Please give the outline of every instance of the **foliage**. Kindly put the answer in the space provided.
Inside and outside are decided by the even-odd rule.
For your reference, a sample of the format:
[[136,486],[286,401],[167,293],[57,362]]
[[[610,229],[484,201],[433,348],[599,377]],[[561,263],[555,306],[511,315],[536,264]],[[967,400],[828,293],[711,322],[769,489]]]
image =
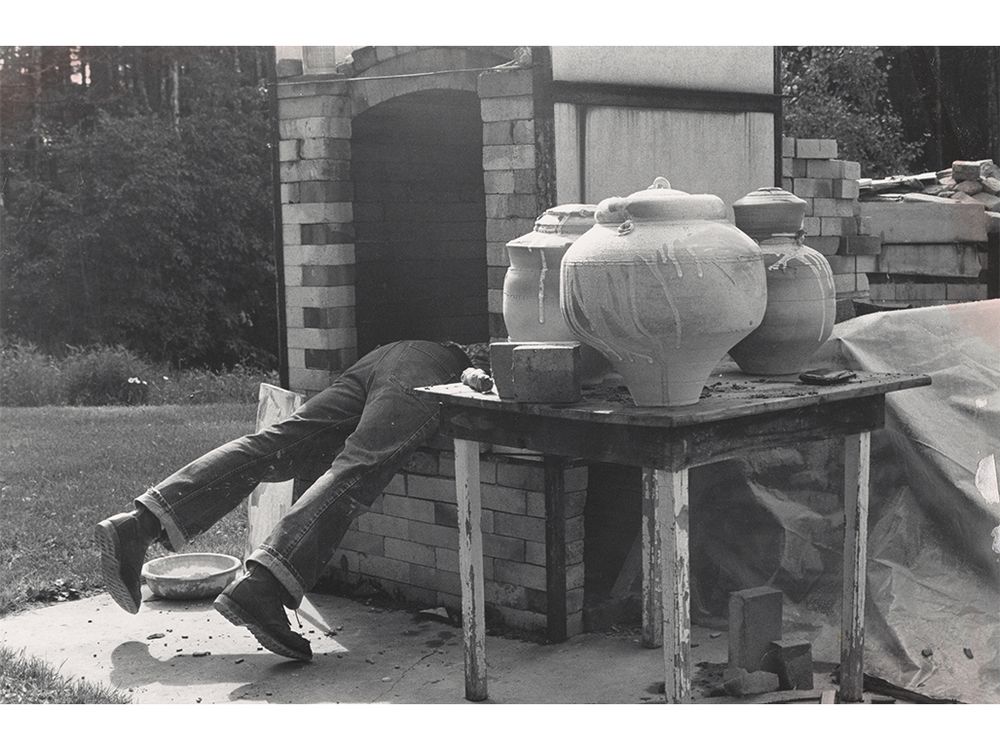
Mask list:
[[90,683],[84,680],[64,677],[40,659],[25,656],[0,645],[0,704],[129,704],[132,700],[119,691]]
[[[0,85],[14,87],[2,111],[4,156],[4,241],[0,256],[0,324],[7,335],[18,335],[53,353],[68,345],[121,345],[155,362],[218,368],[248,361],[272,368],[277,346],[274,264],[270,248],[271,228],[270,158],[266,99],[257,71],[238,64],[248,50],[202,48],[51,48],[7,48],[1,51]],[[34,77],[38,60],[69,75]],[[177,107],[169,90],[177,83]]]
[[787,47],[782,49],[782,86],[785,99],[784,135],[807,138],[832,138],[837,140],[842,158],[860,162],[863,176],[876,177],[907,172],[923,146],[903,139],[903,124],[888,98],[887,59],[878,47]]
[[64,402],[62,374],[54,358],[38,351],[35,345],[19,343],[0,349],[0,404],[16,406],[40,406],[50,404],[60,404]]
[[59,358],[40,352],[35,345],[17,342],[0,349],[0,406],[92,405],[110,405],[235,403],[256,404],[261,381],[277,385],[277,373],[252,366],[238,364],[224,371],[214,371],[204,368],[176,370],[154,365],[120,346],[99,346],[72,348],[66,356]]
[[[102,592],[98,555],[93,546],[93,526],[102,518],[130,508],[132,499],[150,486],[214,447],[253,430],[256,408],[248,403],[187,406],[3,408],[0,447],[4,460],[3,498],[0,508],[0,617],[36,602],[68,599]],[[237,509],[193,541],[189,551],[209,551],[244,556],[246,513]],[[151,557],[167,554],[157,545],[150,550]]]
[[64,361],[64,390],[68,404],[75,406],[132,405],[145,403],[148,399],[148,365],[123,347],[94,347],[76,351]]

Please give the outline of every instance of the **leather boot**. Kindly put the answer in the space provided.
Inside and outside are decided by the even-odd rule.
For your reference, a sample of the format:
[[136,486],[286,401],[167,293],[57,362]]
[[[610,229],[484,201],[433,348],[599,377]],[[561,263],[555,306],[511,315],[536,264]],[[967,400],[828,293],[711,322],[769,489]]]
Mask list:
[[115,515],[98,523],[95,532],[96,541],[101,553],[101,567],[105,588],[117,604],[129,613],[137,614],[141,601],[141,570],[148,547],[159,537],[161,530],[159,522],[151,512],[143,508]]
[[272,652],[287,658],[308,661],[313,657],[309,640],[291,630],[283,604],[284,589],[275,577],[262,565],[252,563],[249,572],[229,585],[214,601],[214,607],[233,624],[247,627],[259,643]]

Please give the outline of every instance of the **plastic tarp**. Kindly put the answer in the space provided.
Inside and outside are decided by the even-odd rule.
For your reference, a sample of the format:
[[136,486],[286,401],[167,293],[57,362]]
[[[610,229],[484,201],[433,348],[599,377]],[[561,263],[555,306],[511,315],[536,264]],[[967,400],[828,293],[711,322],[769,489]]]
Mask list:
[[[885,427],[873,433],[868,548],[865,672],[928,696],[978,703],[1000,703],[1000,495],[997,484],[997,465],[1000,460],[1000,300],[870,314],[837,324],[831,338],[809,364],[873,371],[929,374],[933,385],[888,394]],[[842,440],[832,439],[790,449],[776,449],[692,472],[692,616],[720,624],[726,604],[718,592],[760,585],[779,587],[785,595],[784,636],[811,640],[814,661],[837,664],[839,657],[843,523],[842,488]]]

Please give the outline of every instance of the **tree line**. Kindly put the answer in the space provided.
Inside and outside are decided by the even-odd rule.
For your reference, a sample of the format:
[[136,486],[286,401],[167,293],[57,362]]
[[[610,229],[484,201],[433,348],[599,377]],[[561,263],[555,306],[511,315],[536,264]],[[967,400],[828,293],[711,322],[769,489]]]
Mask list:
[[5,341],[26,340],[56,354],[71,345],[120,344],[150,359],[179,366],[227,367],[239,363],[270,367],[276,362],[278,337],[272,232],[271,135],[266,82],[270,66],[269,47],[2,47],[0,53],[0,325]]
[[[271,123],[267,86],[273,47],[19,47],[0,47],[0,331],[5,342],[26,341],[56,355],[70,346],[119,344],[152,360],[182,366],[222,368],[239,363],[270,367],[277,361],[278,331],[272,229]],[[945,168],[955,159],[1000,158],[1000,57],[996,47],[785,47],[781,53],[786,135],[837,138],[843,158],[860,161],[867,177]]]

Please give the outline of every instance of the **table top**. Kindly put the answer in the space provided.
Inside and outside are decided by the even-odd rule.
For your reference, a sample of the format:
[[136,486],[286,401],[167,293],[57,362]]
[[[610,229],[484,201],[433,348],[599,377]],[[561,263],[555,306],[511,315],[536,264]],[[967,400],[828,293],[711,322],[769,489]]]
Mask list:
[[848,401],[931,384],[931,379],[928,375],[855,371],[856,377],[848,382],[830,385],[808,385],[798,380],[797,375],[775,376],[756,376],[743,374],[733,363],[723,363],[711,374],[697,404],[681,407],[636,407],[624,385],[604,385],[583,389],[583,400],[570,404],[525,403],[500,399],[496,392],[479,393],[460,383],[445,384],[414,389],[422,397],[435,399],[442,404],[477,410],[490,410],[588,422],[636,426],[675,427],[708,423],[802,408],[838,401]]

